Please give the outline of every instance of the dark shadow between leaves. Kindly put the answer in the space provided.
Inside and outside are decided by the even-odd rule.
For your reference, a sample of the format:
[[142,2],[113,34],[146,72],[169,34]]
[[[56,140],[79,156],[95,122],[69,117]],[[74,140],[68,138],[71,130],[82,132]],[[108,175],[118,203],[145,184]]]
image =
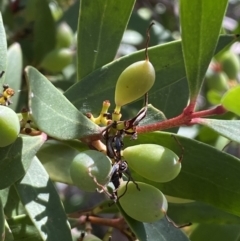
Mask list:
[[23,141],[21,137],[18,137],[14,143],[5,147],[1,148],[0,149],[0,189],[4,189],[10,186],[24,175],[26,170],[26,165],[25,167],[22,159],[22,155]]
[[26,184],[21,183],[17,184],[17,188],[21,199],[27,210],[33,222],[38,229],[43,232],[41,236],[46,236],[46,240],[50,241],[55,240],[68,240],[68,236],[70,236],[70,229],[67,223],[67,219],[64,211],[58,209],[62,207],[58,196],[52,183],[49,179],[45,186],[39,188]]

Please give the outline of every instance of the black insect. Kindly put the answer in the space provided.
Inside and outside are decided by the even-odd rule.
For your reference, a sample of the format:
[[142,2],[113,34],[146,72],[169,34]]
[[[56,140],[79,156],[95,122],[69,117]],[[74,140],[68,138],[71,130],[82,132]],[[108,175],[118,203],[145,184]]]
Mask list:
[[[127,161],[122,159],[121,152],[123,150],[124,142],[123,144],[123,139],[125,134],[125,130],[120,130],[113,136],[108,137],[109,133],[106,133],[105,137],[106,137],[107,154],[113,161],[112,171],[110,175],[111,177],[110,181],[112,182],[115,188],[115,189],[110,197],[114,202],[115,202],[126,193],[127,189],[127,185],[129,181],[133,181],[138,189],[140,190],[137,184],[132,178],[131,175],[130,170],[129,172]],[[121,183],[121,179],[123,178],[123,175],[125,175],[128,181],[127,180],[126,188],[125,192],[119,197],[117,195],[117,190],[119,187]]]

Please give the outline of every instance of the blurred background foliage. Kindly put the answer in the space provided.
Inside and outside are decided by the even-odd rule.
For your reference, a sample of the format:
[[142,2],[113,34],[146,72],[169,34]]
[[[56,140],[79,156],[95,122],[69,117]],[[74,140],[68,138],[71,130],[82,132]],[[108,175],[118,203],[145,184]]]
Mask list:
[[[61,92],[66,91],[73,83],[77,82],[76,66],[77,28],[80,0],[0,0],[0,7],[6,32],[8,49],[8,57],[6,82],[19,91],[13,98],[14,104],[10,107],[19,113],[27,104],[28,91],[23,74],[24,68],[28,65],[32,65],[42,72]],[[131,17],[115,58],[132,53],[145,47],[146,31],[150,21],[154,20],[155,24],[151,31],[150,47],[156,45],[174,40],[180,39],[179,26],[178,0],[137,0]],[[206,109],[219,103],[222,96],[227,90],[239,84],[240,74],[240,44],[236,43],[229,49],[225,49],[213,59],[206,74],[204,86],[198,100],[197,110]],[[67,213],[89,208],[104,199],[104,195],[81,192],[78,188],[62,184],[56,184],[61,195]],[[181,127],[177,133],[211,145],[221,150],[226,145],[225,151],[240,157],[240,149],[238,144],[234,143],[228,144],[229,140],[219,135],[207,127]],[[240,33],[240,0],[230,0],[228,9],[222,27],[222,33]],[[135,114],[143,103],[139,101],[124,108],[124,114],[126,118]],[[107,229],[96,225],[92,227],[96,235],[102,238]],[[207,227],[203,225],[198,227],[197,232],[207,232]],[[113,234],[113,240],[124,240],[123,236],[119,237],[119,233]],[[227,113],[224,118],[229,119],[237,118],[233,114]],[[198,240],[195,232],[191,240]],[[17,78],[20,80],[13,83],[10,81]],[[38,155],[41,160],[41,150]],[[217,233],[218,229],[214,227]]]

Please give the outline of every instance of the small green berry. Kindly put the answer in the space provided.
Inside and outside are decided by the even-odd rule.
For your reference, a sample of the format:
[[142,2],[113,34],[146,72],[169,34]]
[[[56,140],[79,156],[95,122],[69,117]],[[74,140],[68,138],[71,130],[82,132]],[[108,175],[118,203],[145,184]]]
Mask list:
[[17,138],[20,131],[20,122],[18,117],[16,113],[11,109],[9,107],[3,106],[0,105],[0,147],[4,147],[9,145],[13,143]]

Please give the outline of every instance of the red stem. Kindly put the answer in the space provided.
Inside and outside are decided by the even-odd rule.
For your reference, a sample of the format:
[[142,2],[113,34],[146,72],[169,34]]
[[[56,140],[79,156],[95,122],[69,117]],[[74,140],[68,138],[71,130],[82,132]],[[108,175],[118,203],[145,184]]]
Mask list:
[[[226,113],[228,111],[221,105],[220,105],[208,110],[199,111],[195,112],[192,110],[196,107],[194,101],[187,106],[179,116],[163,121],[155,123],[153,123],[143,126],[137,126],[136,129],[137,133],[143,133],[156,131],[177,127],[184,125],[192,125],[197,123],[193,119],[200,118],[214,115],[218,115]],[[97,140],[101,140],[102,136],[102,132],[100,132],[100,133],[82,138],[80,140],[84,142],[90,144]]]
[[195,112],[191,112],[192,106],[187,106],[182,113],[178,116],[161,122],[153,123],[148,125],[142,126],[137,127],[137,133],[143,133],[157,131],[171,128],[183,125],[193,125],[192,120],[195,118],[199,118],[214,115],[219,115],[225,113],[226,111],[222,105],[220,105],[212,109]]

